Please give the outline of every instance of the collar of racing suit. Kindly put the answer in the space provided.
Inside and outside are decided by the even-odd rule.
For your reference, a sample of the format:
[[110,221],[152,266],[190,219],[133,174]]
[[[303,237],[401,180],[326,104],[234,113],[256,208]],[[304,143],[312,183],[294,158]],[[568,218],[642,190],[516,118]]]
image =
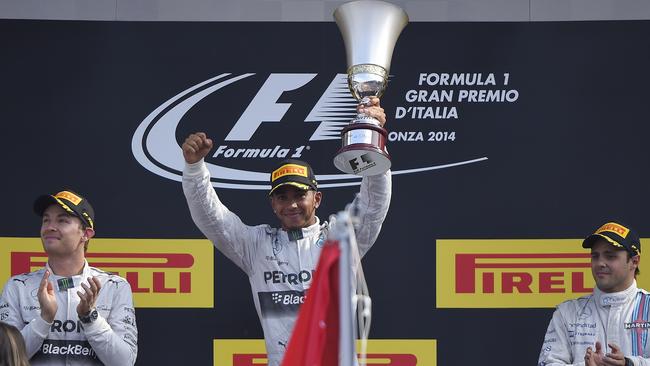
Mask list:
[[[72,279],[74,283],[74,287],[79,287],[82,282],[87,278],[91,277],[90,270],[87,260],[84,259],[84,266],[81,274],[67,277]],[[57,291],[61,291],[65,289],[58,289],[59,284],[59,280],[67,276],[61,276],[54,274],[54,273],[48,263],[46,263],[45,268],[50,271],[51,275],[50,279],[53,283],[53,285],[57,287]]]
[[613,306],[622,305],[629,301],[636,295],[637,291],[637,287],[636,280],[634,280],[631,286],[625,290],[620,292],[610,293],[606,293],[595,287],[594,292],[595,299],[597,304],[604,307],[607,306]]
[[321,231],[321,225],[320,221],[318,217],[316,217],[316,222],[310,226],[299,229],[293,230],[290,232],[280,229],[281,235],[288,241],[295,241],[296,234],[291,232],[298,232],[298,239],[300,239],[320,235]]

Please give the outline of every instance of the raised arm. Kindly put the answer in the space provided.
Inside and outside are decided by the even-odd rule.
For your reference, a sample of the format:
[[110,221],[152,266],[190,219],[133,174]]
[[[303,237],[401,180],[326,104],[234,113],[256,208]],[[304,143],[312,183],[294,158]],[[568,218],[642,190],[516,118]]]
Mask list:
[[183,173],[182,185],[185,197],[194,223],[207,238],[212,241],[216,248],[247,273],[251,273],[250,247],[254,241],[256,231],[254,227],[245,225],[237,215],[229,210],[221,201],[210,183],[210,174],[203,159],[212,147],[212,141],[203,133],[199,132],[188,137],[183,145],[183,153],[186,163]]
[[[390,204],[392,188],[391,173],[390,170],[382,174],[374,176],[368,176],[363,178],[359,194],[354,200],[353,205],[358,211],[359,222],[355,226],[355,231],[356,237],[361,257],[365,254],[375,242],[380,232],[384,220],[387,214]],[[363,113],[372,117],[379,121],[382,127],[386,122],[386,116],[384,110],[380,105],[380,100],[376,97],[371,97],[369,105],[359,105],[357,108],[358,112]]]

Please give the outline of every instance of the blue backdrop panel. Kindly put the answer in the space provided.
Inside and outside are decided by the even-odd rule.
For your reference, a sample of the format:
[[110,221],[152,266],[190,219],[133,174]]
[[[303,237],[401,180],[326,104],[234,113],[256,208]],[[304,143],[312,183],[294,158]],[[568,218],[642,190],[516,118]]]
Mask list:
[[[401,35],[394,52],[389,87],[381,102],[388,113],[394,176],[393,201],[381,235],[363,262],[374,303],[372,338],[437,339],[439,365],[499,364],[516,366],[535,363],[552,309],[436,309],[435,240],[446,238],[582,238],[608,217],[618,217],[637,227],[643,238],[650,235],[647,217],[650,156],[647,151],[650,47],[650,22],[632,22],[498,23],[410,23]],[[23,21],[0,20],[4,53],[0,56],[3,178],[0,182],[4,208],[0,236],[37,236],[39,222],[30,209],[35,195],[68,187],[84,193],[95,204],[99,236],[121,238],[201,238],[192,222],[179,184],[180,145],[187,133],[203,129],[215,139],[215,152],[207,160],[214,169],[236,169],[214,179],[214,184],[238,188],[217,188],[224,202],[249,224],[274,223],[262,178],[250,172],[268,172],[276,158],[229,156],[228,149],[282,149],[312,163],[324,187],[324,204],[318,209],[321,220],[343,208],[357,190],[356,180],[339,176],[331,161],[341,141],[319,132],[338,115],[323,106],[340,96],[347,116],[353,111],[353,102],[342,83],[346,69],[343,43],[335,23],[174,23]],[[137,309],[141,348],[137,364],[211,364],[213,338],[262,338],[246,276],[219,253],[215,254],[215,309]]]

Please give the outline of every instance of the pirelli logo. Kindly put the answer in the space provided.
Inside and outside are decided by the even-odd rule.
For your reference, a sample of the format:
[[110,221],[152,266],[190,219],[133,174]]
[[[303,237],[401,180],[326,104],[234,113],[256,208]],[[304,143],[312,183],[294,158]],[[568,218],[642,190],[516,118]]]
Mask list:
[[80,201],[81,203],[81,198],[71,192],[67,191],[63,191],[56,194],[55,197],[65,199],[71,202],[75,205],[79,205]]
[[[168,307],[189,308],[213,308],[214,289],[213,280],[213,246],[208,240],[156,239],[92,239],[86,256],[90,265],[122,276],[130,283],[133,292],[135,306],[141,308],[164,308]],[[39,238],[0,238],[0,281],[2,286],[10,276],[39,269],[46,265],[47,258]]]
[[601,233],[605,231],[608,231],[616,234],[622,237],[622,238],[626,238],[629,232],[629,229],[625,227],[615,223],[607,223],[600,227],[596,232],[597,233]]
[[[561,239],[545,240],[438,240],[436,244],[436,307],[441,308],[532,308],[554,307],[564,300],[578,297],[591,292],[594,285],[590,262],[590,252],[581,247],[582,239]],[[647,277],[642,269],[642,274],[637,280],[642,288]]]
[[[571,253],[555,254],[549,253],[515,254],[503,253],[505,254],[457,254],[455,259],[456,285],[456,293],[495,293],[495,285],[500,287],[500,292],[505,294],[514,293],[564,293],[567,289],[563,280],[565,269],[573,270],[571,274],[570,290],[574,293],[590,293],[593,288],[585,288],[583,268],[590,268],[590,263],[584,260],[589,258],[589,253]],[[478,292],[476,275],[477,271],[481,272],[479,288]],[[536,271],[530,271],[530,269],[541,269],[535,278]],[[496,272],[500,274],[499,278],[495,279]],[[532,286],[534,281],[538,286]]]
[[[436,340],[410,339],[401,339],[399,340],[369,340],[365,359],[359,358],[359,364],[366,366],[436,366]],[[213,341],[214,353],[214,366],[266,366],[268,362],[265,351],[264,340],[217,339]],[[360,349],[360,345],[357,341],[357,349]]]
[[303,166],[294,164],[286,164],[274,171],[272,175],[272,179],[273,181],[286,175],[296,175],[306,177],[308,176],[307,172],[307,168]]

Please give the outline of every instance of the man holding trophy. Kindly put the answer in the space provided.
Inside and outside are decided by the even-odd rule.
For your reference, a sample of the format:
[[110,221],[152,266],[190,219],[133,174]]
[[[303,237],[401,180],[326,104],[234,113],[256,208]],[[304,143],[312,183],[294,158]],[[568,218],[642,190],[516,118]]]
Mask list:
[[[280,162],[270,173],[271,188],[269,195],[270,205],[279,221],[279,229],[266,225],[249,226],[223,204],[210,184],[210,174],[203,159],[213,147],[212,140],[200,132],[189,136],[181,146],[186,163],[183,175],[183,189],[194,222],[206,237],[211,240],[217,249],[232,261],[248,275],[255,306],[264,332],[269,366],[276,366],[280,364],[296,320],[299,308],[310,285],[312,274],[316,269],[320,253],[329,231],[329,223],[316,217],[316,210],[323,199],[310,164],[297,160],[287,160]],[[353,204],[359,207],[360,224],[354,227],[361,257],[367,252],[376,240],[389,207],[391,192],[391,175],[389,170],[381,175],[363,177],[359,194]],[[358,111],[375,118],[383,125],[386,117],[377,98],[373,98],[370,106],[359,106]],[[299,299],[288,304],[277,299]]]
[[[269,203],[279,222],[279,228],[263,225],[249,226],[223,204],[212,187],[210,174],[204,160],[213,147],[212,140],[202,131],[188,136],[182,145],[183,156],[186,162],[182,179],[184,193],[195,224],[220,252],[230,259],[248,275],[255,306],[264,332],[269,366],[279,366],[294,326],[300,305],[304,300],[330,226],[327,221],[321,221],[316,215],[316,210],[323,199],[311,165],[303,161],[292,159],[281,161],[270,173]],[[364,56],[362,66],[350,67],[349,81],[351,90],[357,99],[367,98],[357,106],[357,118],[342,131],[343,145],[335,159],[335,165],[351,173],[363,176],[359,193],[352,204],[358,208],[358,222],[354,228],[360,256],[364,255],[374,243],[378,236],[389,207],[391,195],[390,159],[385,148],[385,129],[386,115],[378,102],[388,74],[386,60],[390,60],[393,47],[376,42],[377,36],[387,24],[382,24],[381,29],[371,30],[373,43],[363,39],[361,49],[374,51],[370,56],[378,58],[376,62]],[[390,18],[400,18],[400,26],[389,26],[396,35],[384,35],[384,41],[395,42],[399,33],[408,20],[404,12],[391,4],[372,0],[362,0],[342,5],[334,14],[344,36],[359,33],[349,31],[360,22],[384,22]],[[360,36],[371,29],[366,26]],[[351,42],[346,41],[349,55]],[[288,302],[282,299],[297,299]]]

